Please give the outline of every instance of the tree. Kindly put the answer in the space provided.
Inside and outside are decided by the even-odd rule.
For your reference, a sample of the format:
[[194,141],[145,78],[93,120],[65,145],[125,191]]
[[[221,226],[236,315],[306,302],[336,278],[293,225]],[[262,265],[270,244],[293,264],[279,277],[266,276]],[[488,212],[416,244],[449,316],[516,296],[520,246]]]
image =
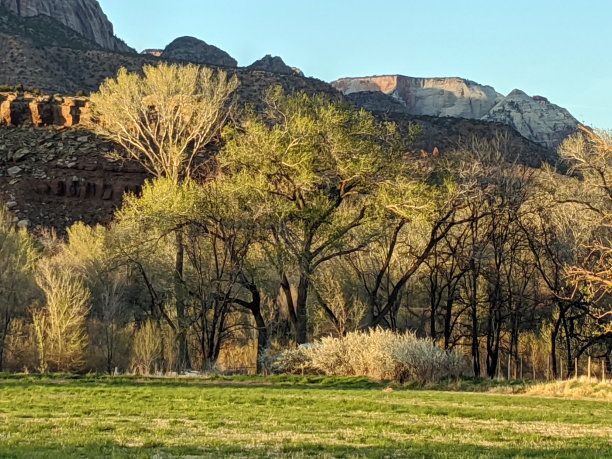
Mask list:
[[13,320],[20,314],[25,314],[25,308],[26,298],[32,283],[32,273],[39,255],[35,247],[34,241],[25,229],[17,231],[14,227],[11,216],[4,207],[0,205],[0,370],[2,372],[5,343]]
[[37,273],[37,283],[45,295],[46,303],[43,309],[33,311],[33,318],[39,346],[39,355],[42,370],[48,368],[55,371],[73,371],[82,369],[87,341],[87,335],[85,323],[89,310],[90,293],[81,280],[71,272],[48,262],[42,262],[39,267]]
[[[307,342],[308,293],[313,287],[312,279],[321,265],[337,257],[364,249],[375,233],[363,229],[376,218],[374,202],[377,193],[383,185],[393,183],[404,166],[395,125],[378,123],[369,112],[355,110],[343,104],[331,102],[322,96],[310,97],[303,93],[286,96],[280,87],[276,87],[267,92],[265,113],[261,117],[251,114],[239,125],[225,132],[227,143],[219,157],[220,164],[234,180],[250,190],[254,196],[263,196],[267,202],[269,239],[267,249],[278,270],[298,343]],[[292,293],[292,284],[297,286],[297,296]]]
[[[581,264],[569,268],[568,273],[575,281],[584,281],[590,284],[596,292],[607,294],[612,290],[612,241],[611,237],[612,221],[612,134],[604,131],[594,131],[581,125],[581,131],[565,140],[559,149],[560,157],[570,165],[570,171],[578,174],[582,177],[583,193],[562,200],[563,203],[572,203],[581,205],[586,215],[597,227],[593,242],[585,247],[585,255]],[[612,310],[605,313],[612,316]]]
[[[235,76],[228,79],[226,72],[190,65],[184,66],[161,64],[156,67],[146,65],[143,69],[144,76],[129,73],[124,69],[120,70],[116,79],[107,79],[96,93],[91,95],[92,116],[100,133],[119,144],[124,150],[128,158],[137,161],[156,177],[165,177],[176,186],[192,177],[196,166],[196,158],[204,153],[207,146],[217,135],[225,122],[233,102],[231,96],[239,84]],[[182,371],[190,366],[187,344],[185,310],[185,295],[183,283],[184,256],[183,230],[184,222],[177,222],[175,226],[164,225],[167,232],[175,236],[174,296],[177,319],[177,343],[178,349],[177,370]]]
[[115,142],[123,148],[128,159],[136,160],[155,177],[165,176],[176,182],[180,179],[190,177],[194,170],[196,156],[204,153],[207,146],[216,136],[225,123],[233,101],[231,96],[240,83],[235,76],[228,79],[227,73],[193,65],[182,66],[162,64],[155,66],[143,66],[144,77],[121,68],[116,79],[107,79],[101,86],[99,92],[93,93],[90,98],[93,119],[99,132]]

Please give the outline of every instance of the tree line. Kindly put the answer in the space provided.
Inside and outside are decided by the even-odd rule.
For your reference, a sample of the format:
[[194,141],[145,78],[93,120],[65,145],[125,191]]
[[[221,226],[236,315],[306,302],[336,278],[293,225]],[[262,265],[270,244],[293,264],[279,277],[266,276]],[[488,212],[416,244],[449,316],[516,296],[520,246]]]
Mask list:
[[[585,128],[565,142],[558,151],[570,170],[565,176],[550,168],[533,169],[510,160],[507,138],[468,139],[453,152],[440,155],[414,154],[408,147],[419,131],[416,125],[407,133],[343,102],[270,87],[260,112],[248,107],[239,111],[234,95],[239,82],[223,73],[198,66],[145,66],[143,76],[122,71],[90,97],[96,129],[122,147],[115,158],[139,161],[153,176],[137,195],[128,195],[110,227],[71,226],[64,240],[49,232],[36,237],[15,228],[7,211],[0,217],[0,365],[16,370],[26,367],[41,371],[178,371],[211,369],[224,353],[229,360],[245,361],[261,372],[265,354],[331,334],[340,337],[351,331],[373,329],[412,330],[445,349],[458,349],[470,359],[473,375],[495,377],[504,363],[512,361],[515,369],[527,354],[532,368],[536,358],[549,358],[552,375],[573,374],[575,361],[583,355],[608,359],[612,350],[610,319],[610,135]],[[239,356],[239,349],[252,349],[246,358]]]

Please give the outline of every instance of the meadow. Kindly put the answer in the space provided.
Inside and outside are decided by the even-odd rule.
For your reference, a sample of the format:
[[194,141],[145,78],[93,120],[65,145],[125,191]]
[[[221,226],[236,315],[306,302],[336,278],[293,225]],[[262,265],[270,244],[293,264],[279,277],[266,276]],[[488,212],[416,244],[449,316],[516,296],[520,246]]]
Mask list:
[[[168,379],[131,377],[0,375],[0,457],[138,456],[142,457],[203,456],[303,456],[396,457],[415,456],[438,457],[527,457],[605,457],[612,451],[612,402],[602,399],[547,397],[519,394],[438,390],[418,390],[355,378],[302,377],[296,376]],[[506,392],[524,392],[523,386],[497,388]],[[477,388],[468,384],[463,389]]]

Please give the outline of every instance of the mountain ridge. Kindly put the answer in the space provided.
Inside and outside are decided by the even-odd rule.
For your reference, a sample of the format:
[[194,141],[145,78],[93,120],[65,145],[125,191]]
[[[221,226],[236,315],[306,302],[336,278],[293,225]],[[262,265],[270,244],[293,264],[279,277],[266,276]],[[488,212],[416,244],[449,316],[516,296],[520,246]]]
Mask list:
[[[352,77],[335,80],[331,84],[358,105],[368,109],[396,112],[405,112],[413,115],[444,116],[501,122],[514,128],[525,137],[548,148],[554,149],[570,134],[575,131],[579,123],[566,109],[551,103],[547,99],[540,96],[531,97],[522,91],[516,89],[505,97],[491,86],[458,77],[438,77],[432,78],[412,77],[396,74],[365,77]],[[391,97],[396,103],[377,94]]]

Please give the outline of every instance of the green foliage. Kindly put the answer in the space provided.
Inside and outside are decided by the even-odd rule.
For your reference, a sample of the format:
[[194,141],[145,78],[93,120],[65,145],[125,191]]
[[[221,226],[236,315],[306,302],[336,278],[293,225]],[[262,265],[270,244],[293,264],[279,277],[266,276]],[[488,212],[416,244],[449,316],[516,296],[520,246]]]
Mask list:
[[[335,258],[361,250],[380,234],[381,223],[380,198],[383,189],[403,184],[409,175],[402,142],[394,124],[377,122],[371,113],[354,109],[319,95],[310,97],[303,93],[285,95],[280,87],[274,87],[267,93],[266,101],[267,107],[262,117],[252,113],[238,126],[229,126],[225,131],[226,146],[217,158],[221,168],[238,187],[243,188],[253,197],[247,203],[265,214],[261,220],[268,234],[263,244],[270,260],[284,277],[298,287],[297,296],[289,301],[297,338],[299,342],[306,342],[307,295],[314,282],[312,277],[321,265]],[[408,199],[420,185],[412,184],[400,193],[402,199]]]
[[16,230],[10,214],[4,207],[0,205],[0,369],[2,368],[5,342],[12,322],[16,317],[24,316],[27,302],[32,297],[33,289],[32,274],[40,254],[34,240],[25,229]]

